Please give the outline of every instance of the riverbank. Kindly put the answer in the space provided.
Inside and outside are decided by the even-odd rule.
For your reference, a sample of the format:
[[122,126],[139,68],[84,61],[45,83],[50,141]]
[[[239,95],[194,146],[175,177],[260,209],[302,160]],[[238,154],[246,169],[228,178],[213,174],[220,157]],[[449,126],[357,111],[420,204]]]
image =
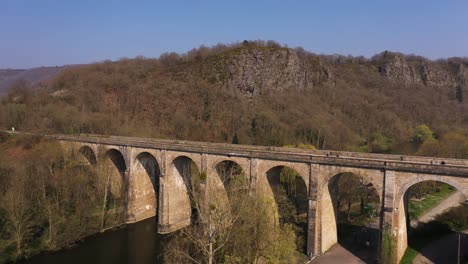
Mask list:
[[140,222],[123,226],[101,233],[95,234],[80,241],[71,248],[62,250],[55,252],[49,252],[38,255],[16,263],[21,264],[60,264],[64,263],[71,264],[94,263],[99,264],[123,264],[127,263],[132,264],[147,264],[162,263],[163,242],[166,236],[157,233],[157,227],[156,218],[152,217]]
[[100,236],[106,233],[118,231],[118,230],[127,228],[127,224],[122,224],[117,226],[111,227],[101,230],[94,230],[86,234],[72,242],[62,246],[53,248],[46,248],[42,247],[40,242],[31,243],[36,246],[31,248],[26,256],[15,260],[14,249],[13,241],[3,240],[0,239],[0,251],[5,253],[0,254],[0,264],[7,263],[29,263],[28,261],[37,257],[45,255],[51,255],[64,251],[71,250],[76,247],[80,246],[87,241],[95,237]]

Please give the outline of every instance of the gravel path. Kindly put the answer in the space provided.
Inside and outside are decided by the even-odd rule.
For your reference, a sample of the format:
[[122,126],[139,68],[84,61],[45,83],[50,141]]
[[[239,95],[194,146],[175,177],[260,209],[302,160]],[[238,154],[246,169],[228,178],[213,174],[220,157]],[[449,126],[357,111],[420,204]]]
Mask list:
[[429,210],[429,211],[425,213],[416,220],[411,221],[411,226],[413,227],[417,226],[418,223],[426,223],[434,219],[434,217],[442,213],[446,210],[453,207],[457,206],[465,200],[464,196],[460,191],[456,191],[456,192],[449,196],[436,206]]

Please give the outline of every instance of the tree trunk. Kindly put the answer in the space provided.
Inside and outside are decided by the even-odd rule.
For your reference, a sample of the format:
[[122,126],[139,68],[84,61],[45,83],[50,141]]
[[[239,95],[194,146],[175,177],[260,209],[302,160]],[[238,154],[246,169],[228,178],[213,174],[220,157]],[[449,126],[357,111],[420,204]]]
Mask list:
[[209,213],[209,222],[208,224],[209,228],[208,233],[209,231],[209,255],[208,264],[212,264],[213,262],[213,233],[211,223],[211,210]]
[[364,197],[361,196],[360,199],[360,215],[362,216],[364,213]]
[[319,129],[317,137],[316,148],[319,149],[320,135],[320,131]]
[[48,209],[48,222],[49,226],[48,239],[49,243],[52,243],[52,211],[49,207]]
[[107,170],[107,179],[105,187],[103,203],[102,211],[101,228],[102,229],[104,228],[105,220],[106,207],[107,201],[108,188],[110,179],[110,174]]
[[348,201],[347,218],[349,222],[350,219],[351,205],[351,200]]
[[16,226],[15,234],[16,238],[16,246],[17,256],[19,256],[21,255],[22,241],[21,229],[21,225],[17,223],[15,226]]

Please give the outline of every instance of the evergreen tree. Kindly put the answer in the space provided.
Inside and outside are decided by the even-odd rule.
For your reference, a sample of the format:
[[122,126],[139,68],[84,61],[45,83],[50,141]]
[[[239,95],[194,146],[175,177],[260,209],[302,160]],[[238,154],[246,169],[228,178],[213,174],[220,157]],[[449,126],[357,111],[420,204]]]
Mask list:
[[463,93],[462,86],[460,85],[458,85],[456,89],[456,98],[460,103],[463,102]]
[[232,144],[239,144],[239,140],[237,134],[238,133],[235,133],[232,140]]

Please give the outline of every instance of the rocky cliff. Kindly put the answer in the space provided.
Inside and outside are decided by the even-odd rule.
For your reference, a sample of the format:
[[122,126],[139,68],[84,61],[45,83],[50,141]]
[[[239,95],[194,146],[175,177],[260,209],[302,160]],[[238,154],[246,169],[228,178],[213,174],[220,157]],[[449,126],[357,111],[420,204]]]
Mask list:
[[[339,79],[347,80],[342,78],[354,70],[354,74],[360,74],[355,70],[362,66],[376,79],[379,75],[383,84],[389,80],[406,85],[418,85],[444,87],[454,90],[456,86],[468,87],[468,61],[456,58],[438,61],[432,61],[421,57],[405,55],[386,51],[371,58],[359,61],[351,57],[337,56],[343,59],[336,60],[334,56],[323,56],[284,47],[241,46],[217,54],[208,56],[195,62],[186,63],[177,72],[177,78],[200,78],[216,83],[221,83],[228,89],[238,90],[245,95],[252,96],[271,91],[290,89],[297,89],[301,90],[316,87],[333,87]],[[347,67],[341,67],[344,63]]]
[[213,82],[221,82],[229,89],[235,89],[239,90],[246,95],[252,96],[270,91],[289,89],[303,89],[320,85],[333,86],[334,82],[332,71],[317,57],[300,57],[295,50],[286,48],[256,47],[252,48],[241,47],[212,56],[199,63],[189,71],[188,76],[199,76]]
[[389,52],[382,53],[377,60],[380,64],[379,71],[383,76],[390,80],[402,82],[406,84],[422,84],[427,86],[450,87],[455,87],[459,85],[466,87],[468,83],[468,62],[460,59],[451,59],[443,61],[431,61],[420,57],[410,56],[406,56],[401,54]]

